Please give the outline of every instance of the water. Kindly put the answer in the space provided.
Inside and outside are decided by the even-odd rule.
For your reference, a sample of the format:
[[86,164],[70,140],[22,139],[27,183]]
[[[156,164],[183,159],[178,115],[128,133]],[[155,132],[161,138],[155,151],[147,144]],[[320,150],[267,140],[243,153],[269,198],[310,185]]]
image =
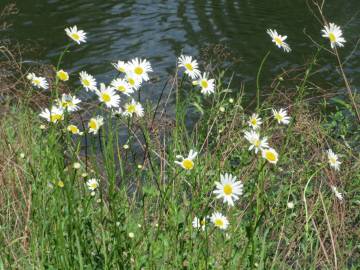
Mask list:
[[[309,10],[305,0],[220,0],[216,1],[194,0],[75,0],[19,0],[16,7],[21,11],[12,19],[13,26],[8,30],[11,37],[25,44],[30,43],[41,48],[40,53],[24,55],[25,60],[38,61],[55,64],[58,56],[68,42],[63,28],[74,25],[88,32],[88,42],[80,46],[73,46],[72,53],[66,56],[62,68],[74,72],[85,70],[94,75],[101,81],[109,82],[114,77],[114,70],[110,63],[120,59],[127,60],[137,56],[150,59],[154,70],[153,77],[164,81],[174,70],[177,56],[183,53],[198,56],[201,50],[210,44],[223,44],[230,50],[235,59],[242,59],[232,69],[236,75],[234,83],[244,82],[249,90],[254,89],[254,78],[262,58],[268,50],[273,49],[264,70],[264,83],[268,82],[279,71],[304,64],[317,49],[303,33],[304,29],[318,42],[329,48],[327,40],[322,39],[320,33],[321,27]],[[360,85],[360,49],[353,49],[359,37],[360,21],[359,16],[360,0],[326,0],[325,14],[334,22],[342,26],[347,43],[345,48],[340,50],[341,54],[346,57],[353,53],[347,60],[346,71],[355,87]],[[288,55],[275,47],[265,32],[267,28],[275,28],[282,34],[288,34],[288,42],[294,51]],[[333,68],[334,60],[324,52],[322,63],[324,67],[323,78],[338,87],[342,87],[342,83]],[[162,87],[151,87],[145,94],[147,98],[156,99]]]

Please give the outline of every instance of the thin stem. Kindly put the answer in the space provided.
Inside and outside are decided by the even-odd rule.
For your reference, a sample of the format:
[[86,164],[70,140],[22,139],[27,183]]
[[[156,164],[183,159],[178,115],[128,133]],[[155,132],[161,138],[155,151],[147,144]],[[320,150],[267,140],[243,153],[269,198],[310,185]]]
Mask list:
[[266,60],[270,54],[271,51],[269,50],[262,60],[262,61],[259,68],[256,79],[257,92],[256,93],[257,106],[256,109],[259,110],[260,102],[260,73],[261,75],[262,68]]

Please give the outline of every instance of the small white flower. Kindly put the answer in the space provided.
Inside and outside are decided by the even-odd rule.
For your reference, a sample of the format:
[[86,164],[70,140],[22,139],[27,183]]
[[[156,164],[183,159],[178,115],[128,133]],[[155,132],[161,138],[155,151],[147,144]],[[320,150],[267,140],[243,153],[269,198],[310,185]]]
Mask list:
[[254,113],[249,119],[247,123],[251,127],[255,130],[255,129],[259,128],[262,123],[261,118],[259,118],[258,114]]
[[198,68],[198,64],[197,61],[190,56],[181,55],[178,60],[178,65],[185,68],[185,73],[193,80],[198,78],[199,76],[200,78],[200,72]]
[[213,79],[208,79],[208,75],[209,74],[205,73],[201,75],[200,75],[198,79],[198,80],[193,82],[194,85],[198,85],[201,89],[201,93],[205,95],[209,94],[214,93],[215,89],[215,80]]
[[128,63],[128,68],[129,72],[133,74],[135,77],[141,81],[147,81],[149,80],[149,76],[148,73],[153,71],[151,66],[150,62],[145,59],[140,59],[136,58],[134,59]]
[[276,30],[268,29],[267,31],[267,35],[268,33],[272,39],[272,42],[274,42],[278,48],[284,48],[282,49],[286,52],[291,52],[291,48],[290,47],[285,41],[287,38],[287,36],[282,36],[278,34]]
[[133,232],[129,232],[129,234],[128,235],[130,239],[131,237],[131,239],[135,237],[135,234]]
[[260,151],[264,149],[269,148],[268,141],[267,143],[267,138],[265,137],[261,139],[260,136],[260,134],[252,130],[250,132],[246,131],[245,134],[245,139],[251,144],[248,150],[251,151],[253,148],[256,154],[257,154],[259,150],[261,150]]
[[236,181],[236,177],[234,177],[230,174],[225,173],[227,174],[224,175],[220,174],[220,182],[215,182],[216,188],[217,189],[213,192],[217,195],[216,198],[218,199],[223,198],[224,203],[228,203],[229,206],[233,206],[235,201],[239,199],[239,196],[243,194],[243,185],[241,181]]
[[138,77],[133,74],[134,73],[129,72],[127,73],[126,74],[125,79],[128,83],[134,90],[138,90],[140,87],[142,83],[142,82],[141,78]]
[[287,116],[287,111],[283,109],[281,109],[278,111],[274,109],[272,109],[272,112],[275,119],[280,124],[289,124],[290,120],[290,118],[291,117]]
[[98,188],[99,184],[98,180],[94,178],[90,179],[89,179],[86,183],[88,187],[89,190],[92,191],[96,190]]
[[337,189],[337,187],[336,187],[332,185],[331,184],[331,188],[337,198],[341,201],[343,200],[343,196],[342,193],[340,193]]
[[343,35],[342,31],[340,27],[333,23],[330,23],[329,26],[324,26],[324,29],[322,30],[323,34],[322,37],[325,37],[329,39],[331,44],[331,48],[333,48],[333,50],[336,46],[340,47],[344,47],[343,43],[347,42],[346,41],[342,36]]
[[100,86],[100,90],[97,90],[95,91],[99,98],[99,101],[105,103],[105,105],[109,108],[118,107],[120,103],[120,97],[116,94],[114,89],[111,87],[106,87],[105,84],[101,83]]
[[132,101],[130,103],[126,103],[125,105],[123,114],[126,116],[133,116],[134,114],[138,117],[143,117],[144,113],[144,110],[142,106],[139,102],[136,102],[133,98]]
[[97,84],[95,78],[91,75],[84,71],[79,72],[80,78],[81,83],[87,92],[89,90],[91,91],[95,91],[97,88]]
[[341,161],[340,163],[338,156],[338,155],[334,153],[330,148],[328,151],[327,149],[327,153],[328,161],[331,167],[333,167],[337,172],[340,168]]
[[192,220],[192,224],[193,228],[198,229],[202,229],[204,232],[206,225],[206,220],[205,218],[201,219],[197,218],[199,217],[194,217],[193,222]]
[[94,117],[96,118],[91,118],[89,121],[88,125],[89,129],[89,133],[93,133],[94,135],[98,133],[98,131],[103,124],[103,117],[99,116]]
[[80,44],[82,42],[86,43],[86,33],[82,30],[78,30],[76,25],[72,27],[70,27],[65,29],[66,34],[73,40],[77,43]]
[[191,149],[189,153],[187,158],[185,158],[181,155],[177,155],[176,158],[182,160],[180,161],[175,161],[175,163],[179,165],[186,170],[190,170],[193,169],[194,165],[194,163],[193,161],[196,157],[198,153],[195,151]]
[[128,66],[128,64],[126,62],[122,61],[119,60],[117,63],[112,63],[112,64],[119,72],[123,73],[127,73],[129,71]]
[[218,212],[214,212],[216,213],[213,213],[210,219],[213,224],[217,227],[223,230],[226,230],[229,225],[229,221],[228,220],[225,216]]
[[118,91],[128,96],[134,92],[133,88],[130,85],[125,79],[119,78],[118,79],[114,79],[111,83],[111,86],[117,90]]
[[62,94],[62,97],[56,101],[59,107],[60,107],[69,112],[73,112],[79,110],[79,106],[76,104],[78,104],[82,101],[75,96],[70,95],[72,94]]
[[272,148],[268,148],[270,149],[263,149],[262,152],[262,157],[268,161],[269,163],[276,164],[278,161],[278,153]]
[[76,169],[76,170],[81,168],[81,164],[77,162],[76,161],[73,165],[73,168]]
[[289,209],[293,209],[294,207],[294,203],[293,202],[289,202],[288,201],[287,206]]
[[44,118],[48,121],[54,123],[56,123],[64,119],[64,113],[62,109],[63,108],[56,107],[58,106],[54,106],[50,109],[52,110],[47,109],[47,108],[42,111],[39,115],[40,117]]
[[49,86],[45,78],[43,77],[37,76],[33,73],[29,73],[27,76],[27,79],[30,80],[30,83],[37,88],[48,89]]

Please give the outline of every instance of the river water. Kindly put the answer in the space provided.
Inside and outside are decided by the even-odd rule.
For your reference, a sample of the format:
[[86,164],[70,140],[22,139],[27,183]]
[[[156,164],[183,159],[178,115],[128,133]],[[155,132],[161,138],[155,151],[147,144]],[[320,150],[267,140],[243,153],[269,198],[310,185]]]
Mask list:
[[[312,36],[316,42],[329,47],[328,41],[321,38],[320,31],[322,27],[310,12],[305,0],[214,0],[210,1],[200,0],[24,0],[17,0],[16,4],[19,12],[12,21],[13,26],[8,30],[10,37],[24,44],[32,44],[40,49],[40,53],[24,55],[24,61],[37,61],[55,64],[58,56],[68,42],[64,31],[65,27],[76,25],[88,33],[88,42],[80,46],[74,46],[71,53],[66,55],[62,68],[72,72],[85,70],[94,75],[100,81],[108,82],[114,77],[114,70],[110,63],[120,59],[127,60],[137,56],[150,59],[154,70],[153,77],[163,81],[174,71],[177,56],[183,53],[197,56],[209,45],[221,44],[229,50],[236,63],[231,69],[235,74],[234,83],[244,82],[250,90],[254,88],[254,79],[262,58],[268,50],[273,50],[264,68],[264,81],[269,80],[279,71],[304,64],[317,50],[304,32]],[[329,20],[342,26],[347,43],[340,53],[346,61],[346,71],[355,87],[360,85],[360,50],[354,48],[359,38],[360,20],[360,0],[326,0],[325,13]],[[274,47],[266,33],[266,28],[275,28],[282,34],[288,35],[288,42],[293,50],[289,55]],[[342,83],[334,69],[334,62],[328,54],[324,53],[322,60],[324,79],[330,81],[336,86],[342,87]],[[162,87],[153,87],[145,95],[152,100],[156,99]]]

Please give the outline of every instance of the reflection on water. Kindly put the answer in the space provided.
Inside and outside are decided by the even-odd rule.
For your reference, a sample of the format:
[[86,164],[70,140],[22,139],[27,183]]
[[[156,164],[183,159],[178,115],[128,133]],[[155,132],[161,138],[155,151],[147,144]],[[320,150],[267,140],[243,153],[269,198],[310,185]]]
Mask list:
[[[268,78],[281,69],[303,64],[311,56],[315,50],[303,32],[304,29],[318,41],[323,44],[320,34],[321,27],[311,14],[304,0],[215,0],[76,0],[22,0],[16,2],[20,11],[11,30],[11,36],[24,43],[34,39],[43,49],[44,55],[37,56],[39,60],[45,60],[55,64],[57,57],[68,41],[63,29],[74,24],[88,32],[88,43],[81,46],[74,46],[71,54],[67,55],[63,67],[73,72],[77,72],[83,69],[96,76],[98,80],[110,81],[115,74],[110,63],[120,59],[126,60],[136,56],[148,58],[152,63],[155,76],[165,77],[174,70],[176,59],[182,52],[196,56],[208,44],[224,43],[235,56],[242,59],[242,63],[236,66],[236,81],[244,81],[253,87],[253,79],[263,55],[271,48],[273,52],[269,59],[264,77]],[[360,21],[356,13],[360,7],[360,1],[356,0],[341,1],[337,0],[328,0],[325,12],[328,17],[338,24],[344,27],[345,36],[348,41],[341,53],[345,56],[350,53],[359,37]],[[281,34],[287,34],[289,43],[294,51],[290,54],[286,54],[274,47],[266,33],[266,28],[277,28]],[[354,80],[353,85],[360,85],[359,66],[359,50],[355,50],[347,63],[347,71]],[[327,79],[336,81],[337,75],[329,72]],[[157,98],[153,94],[148,93],[148,97]]]

